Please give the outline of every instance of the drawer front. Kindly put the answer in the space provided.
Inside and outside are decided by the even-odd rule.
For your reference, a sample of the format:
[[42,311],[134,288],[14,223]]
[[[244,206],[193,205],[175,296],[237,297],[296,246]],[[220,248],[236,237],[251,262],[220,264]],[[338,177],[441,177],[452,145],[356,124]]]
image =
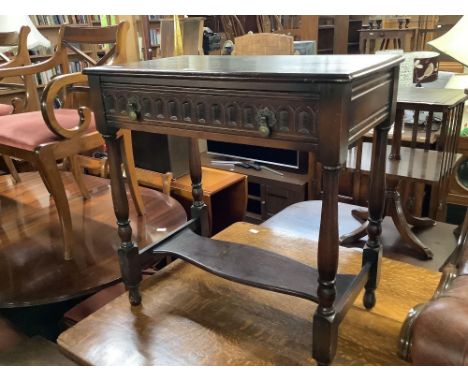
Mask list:
[[[136,124],[150,124],[154,126],[154,132],[157,132],[157,126],[174,127],[191,130],[275,139],[290,141],[316,143],[317,136],[318,95],[260,91],[258,92],[234,90],[223,90],[158,86],[139,86],[133,85],[121,87],[115,84],[103,84],[102,90],[105,112],[107,120]],[[271,115],[265,119],[270,131],[265,137],[259,129],[262,123],[260,117],[266,108]],[[133,104],[138,114],[137,120],[131,121],[129,117],[129,103]]]

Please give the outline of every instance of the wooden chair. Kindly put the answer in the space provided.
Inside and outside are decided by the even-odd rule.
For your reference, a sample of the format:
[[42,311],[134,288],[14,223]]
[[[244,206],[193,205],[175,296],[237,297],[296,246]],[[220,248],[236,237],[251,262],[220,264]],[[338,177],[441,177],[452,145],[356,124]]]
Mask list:
[[236,37],[244,35],[246,33],[242,24],[239,19],[236,15],[229,16],[225,15],[220,17],[221,24],[226,35],[226,39],[233,41]]
[[[30,111],[39,109],[39,102],[36,91],[35,84],[31,76],[23,76],[17,78],[18,82],[1,82],[0,86],[5,89],[18,90],[25,92],[23,97],[15,97],[11,100],[11,104],[0,104],[0,116],[18,113],[26,110]],[[17,47],[17,52],[15,56],[10,57],[0,52],[0,58],[4,61],[0,64],[0,68],[12,68],[31,64],[27,46],[27,39],[30,29],[28,26],[22,26],[19,32],[0,32],[0,47]],[[21,181],[11,158],[6,155],[2,155],[6,165],[15,182]]]
[[[87,77],[80,72],[69,74],[69,54],[74,54],[88,65],[119,64],[125,62],[126,58],[125,38],[128,30],[128,23],[122,21],[119,25],[107,27],[76,26],[66,25],[62,26],[59,33],[59,41],[52,56],[45,61],[32,65],[28,65],[18,68],[0,68],[0,78],[34,75],[58,67],[61,74],[48,83],[41,97],[41,111],[37,111],[3,116],[0,128],[0,153],[24,159],[34,164],[40,173],[45,185],[55,201],[61,224],[65,259],[71,259],[73,248],[73,231],[70,211],[64,186],[57,165],[57,160],[69,158],[71,170],[84,198],[90,197],[82,178],[81,168],[76,154],[104,145],[104,141],[96,130],[93,112],[86,106],[87,96],[89,89],[86,85]],[[139,214],[144,214],[144,209],[136,180],[130,135],[124,132],[124,165],[132,196]],[[87,52],[78,48],[76,44],[108,44],[113,46],[100,58],[90,56]],[[53,109],[58,95],[63,95],[63,108]],[[73,107],[79,106],[78,112]]]
[[294,54],[294,46],[293,37],[290,36],[272,33],[264,33],[250,34],[251,33],[235,38],[235,47],[232,55],[290,55]]
[[257,28],[259,33],[284,32],[283,31],[284,29],[281,22],[281,17],[276,15],[272,16],[266,15],[257,15],[256,18]]
[[[445,220],[446,202],[449,182],[457,156],[457,138],[460,131],[464,102],[468,96],[461,90],[413,88],[400,91],[398,98],[392,145],[387,147],[389,158],[386,165],[387,186],[386,193],[386,214],[392,217],[393,221],[404,241],[425,259],[431,259],[433,255],[431,250],[414,235],[409,225],[419,228],[431,227],[435,224],[435,220]],[[353,199],[359,199],[361,174],[369,172],[372,150],[372,142],[360,142],[348,155],[347,168],[353,170]],[[406,194],[413,183],[419,183],[431,186],[431,198],[429,212],[429,218],[424,218],[413,216],[401,201],[400,191]],[[353,215],[357,219],[362,221],[363,225],[358,229],[340,238],[342,244],[351,244],[366,235],[367,219],[367,210],[354,210]],[[415,110],[413,124],[409,134],[410,142],[409,147],[401,147],[404,110]],[[431,147],[431,134],[434,121],[434,115],[437,111],[443,115],[440,127],[440,135],[435,148]],[[428,116],[424,128],[422,141],[419,132],[419,113],[427,110]]]

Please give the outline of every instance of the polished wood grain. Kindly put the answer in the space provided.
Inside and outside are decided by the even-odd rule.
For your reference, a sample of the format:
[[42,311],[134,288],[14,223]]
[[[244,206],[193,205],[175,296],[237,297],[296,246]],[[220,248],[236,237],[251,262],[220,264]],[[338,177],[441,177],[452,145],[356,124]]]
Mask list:
[[[85,184],[91,195],[91,199],[83,200],[71,173],[63,172],[61,176],[64,182],[73,222],[73,233],[76,239],[75,256],[71,261],[64,260],[59,221],[54,202],[51,198],[38,173],[22,173],[22,182],[16,186],[8,175],[0,177],[0,203],[2,207],[0,226],[0,307],[19,307],[56,302],[91,293],[121,279],[118,260],[115,251],[119,242],[115,229],[115,219],[110,193],[109,180],[88,176],[83,177]],[[144,246],[160,239],[187,220],[185,211],[177,201],[170,197],[154,190],[141,188],[141,193],[147,207],[146,216],[138,216],[132,204],[129,208],[134,230],[134,239],[139,245]]]
[[[79,363],[97,365],[315,365],[310,353],[312,326],[310,319],[317,305],[305,300],[240,285],[214,276],[184,262],[176,261],[157,274],[142,282],[143,305],[130,308],[125,293],[62,334],[58,340],[59,345]],[[396,356],[396,346],[400,327],[409,307],[430,297],[438,282],[439,274],[399,262],[383,259],[384,271],[378,291],[379,302],[372,312],[365,312],[359,302],[351,309],[340,327],[337,352],[334,365],[401,365],[406,364]],[[220,240],[243,243],[275,252],[312,266],[316,265],[316,258],[305,252],[304,248],[316,253],[317,243],[281,230],[241,223],[237,223],[214,237]],[[354,273],[361,269],[361,251],[343,248],[338,271]]]

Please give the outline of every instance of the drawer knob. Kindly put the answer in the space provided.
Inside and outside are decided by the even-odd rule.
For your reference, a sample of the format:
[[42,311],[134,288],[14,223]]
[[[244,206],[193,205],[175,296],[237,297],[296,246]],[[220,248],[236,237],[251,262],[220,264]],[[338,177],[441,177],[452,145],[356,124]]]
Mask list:
[[131,121],[137,121],[140,117],[141,113],[141,109],[138,103],[136,98],[132,97],[128,100],[127,106],[127,110],[128,116]]
[[274,113],[266,107],[265,108],[258,111],[256,115],[256,119],[258,124],[258,130],[261,136],[266,138],[267,137],[271,134],[271,129],[276,123],[276,119]]

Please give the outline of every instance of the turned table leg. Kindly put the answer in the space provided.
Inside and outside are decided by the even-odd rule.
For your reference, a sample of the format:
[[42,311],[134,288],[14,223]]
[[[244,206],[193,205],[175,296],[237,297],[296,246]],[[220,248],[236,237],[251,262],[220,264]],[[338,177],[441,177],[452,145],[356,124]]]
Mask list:
[[338,190],[339,173],[342,166],[330,166],[322,165],[323,179],[323,196],[320,229],[318,245],[318,260],[319,284],[317,292],[319,303],[314,315],[313,324],[313,357],[317,360],[318,364],[325,365],[331,363],[335,355],[336,351],[338,331],[338,323],[334,320],[335,312],[334,302],[336,297],[336,292],[335,281],[338,264]]
[[118,232],[121,242],[118,252],[120,267],[123,280],[129,292],[129,298],[131,305],[139,305],[141,302],[141,296],[139,290],[139,284],[141,280],[141,274],[138,256],[138,249],[132,240],[132,230],[129,219],[129,208],[124,181],[122,173],[122,158],[123,142],[122,137],[117,138],[116,134],[104,136],[108,149],[108,157],[110,173],[111,187],[111,191],[115,215],[117,219]]
[[211,237],[211,225],[209,219],[207,207],[203,199],[202,176],[202,172],[200,154],[198,140],[193,137],[190,142],[189,151],[189,165],[192,188],[192,196],[193,202],[191,208],[191,217],[200,219],[200,234],[205,237]]
[[378,284],[380,271],[379,267],[382,255],[382,248],[380,236],[382,231],[381,224],[384,216],[385,202],[385,193],[386,185],[385,183],[386,149],[389,126],[381,124],[374,129],[374,140],[372,152],[372,159],[369,186],[369,223],[367,229],[368,239],[363,251],[363,264],[370,262],[371,266],[369,274],[369,278],[365,286],[365,291],[363,303],[368,310],[376,304],[375,291]]

